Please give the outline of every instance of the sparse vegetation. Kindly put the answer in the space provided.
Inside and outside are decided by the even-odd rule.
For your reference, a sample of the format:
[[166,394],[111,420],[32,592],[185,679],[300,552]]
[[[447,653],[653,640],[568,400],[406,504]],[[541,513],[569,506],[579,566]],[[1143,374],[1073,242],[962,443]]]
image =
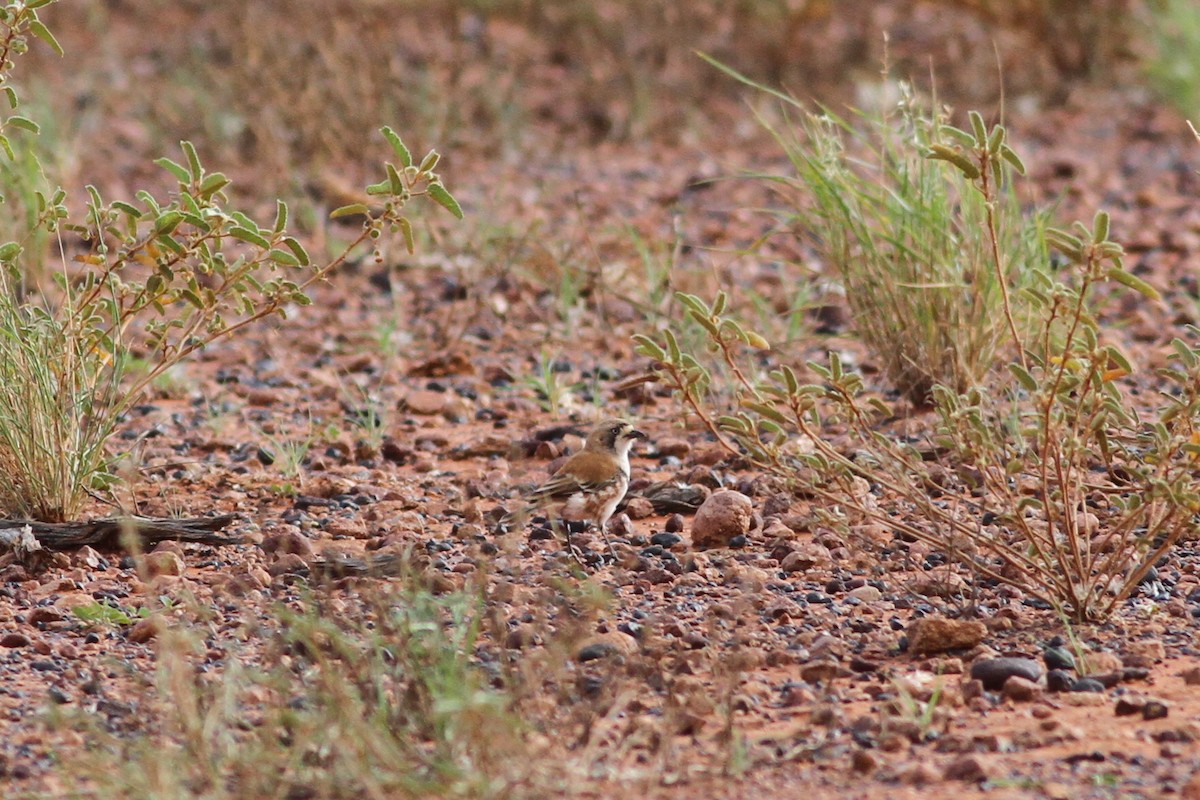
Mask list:
[[[471,797],[886,795],[915,784],[931,800],[991,786],[1130,795],[1191,792],[1186,723],[1199,707],[1180,675],[1194,665],[1200,555],[1188,544],[1200,512],[1200,333],[1196,311],[1196,148],[1177,114],[1138,84],[1186,98],[1186,70],[1159,81],[1175,38],[1155,58],[1150,23],[1175,37],[1183,7],[1165,0],[843,0],[673,3],[668,0],[200,3],[151,0],[0,1],[0,87],[30,101],[0,115],[0,491],[6,514],[60,519],[101,514],[218,515],[229,538],[138,547],[107,538],[77,550],[0,552],[1,779],[12,798]],[[603,537],[579,533],[583,565],[540,523],[494,532],[520,488],[540,483],[593,417],[627,415],[650,435],[632,451],[632,495],[612,519],[613,562],[598,559]],[[1093,704],[1030,701],[972,678],[974,652],[1044,656],[1106,696]],[[691,511],[721,488],[746,494],[750,530],[703,542]],[[982,643],[939,653],[911,623],[930,616]],[[464,226],[415,197],[462,211],[439,187],[443,173],[473,212]],[[384,121],[455,156],[415,158]],[[1105,758],[1028,759],[1035,747],[1073,747]],[[1165,722],[1130,702],[1145,691],[1164,693]],[[1136,712],[1095,726],[1120,701]],[[727,81],[697,50],[743,78]]]

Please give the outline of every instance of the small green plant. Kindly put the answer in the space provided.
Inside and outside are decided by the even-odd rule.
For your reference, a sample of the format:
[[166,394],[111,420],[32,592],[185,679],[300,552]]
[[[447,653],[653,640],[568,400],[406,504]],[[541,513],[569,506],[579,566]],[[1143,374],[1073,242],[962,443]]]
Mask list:
[[1184,115],[1193,118],[1200,114],[1200,63],[1192,56],[1200,47],[1200,6],[1188,0],[1157,0],[1148,4],[1150,11],[1148,17],[1149,31],[1153,49],[1145,64],[1146,73],[1154,88]]
[[[82,238],[87,249],[75,257],[76,264],[52,271],[53,285],[26,286],[21,266],[29,237],[0,243],[0,505],[12,514],[57,522],[77,515],[89,493],[112,484],[108,445],[123,414],[158,380],[185,359],[219,339],[242,331],[254,322],[310,303],[309,290],[325,279],[363,245],[376,245],[385,232],[398,233],[411,251],[415,236],[404,209],[413,198],[426,197],[461,218],[461,209],[434,171],[441,156],[434,150],[417,162],[394,130],[382,128],[398,163],[386,162],[384,179],[366,188],[380,205],[353,204],[334,210],[333,217],[360,216],[365,220],[360,232],[339,255],[322,264],[313,263],[299,241],[288,232],[288,207],[279,200],[273,221],[263,226],[229,203],[227,176],[205,169],[194,146],[182,142],[183,164],[164,157],[156,162],[177,180],[176,191],[164,201],[139,191],[134,202],[106,201],[90,186],[85,220],[70,223],[63,190],[34,195],[38,213],[29,232],[71,230]],[[6,80],[14,57],[26,49],[25,33],[32,33],[62,52],[35,12],[53,0],[5,5],[0,16],[0,84],[15,109],[17,96]],[[35,123],[14,114],[0,124],[0,148],[15,158],[10,130],[36,131]]]
[[128,626],[139,619],[148,617],[152,612],[147,608],[143,607],[135,610],[125,609],[112,604],[101,602],[77,606],[72,609],[76,617],[88,624],[99,626]]
[[[490,684],[488,673],[473,661],[484,616],[479,595],[469,592],[435,596],[409,579],[370,587],[364,595],[352,595],[360,611],[350,616],[325,609],[326,597],[316,593],[304,597],[302,611],[280,606],[266,627],[255,626],[218,642],[229,654],[218,681],[199,665],[209,644],[189,629],[166,628],[158,637],[156,674],[144,686],[143,706],[154,719],[140,719],[137,734],[113,735],[84,709],[60,709],[59,724],[89,731],[90,756],[105,768],[63,770],[80,796],[144,798],[206,797],[214,798],[310,796],[328,798],[504,797],[529,793],[534,769],[521,722],[510,709],[510,697]],[[260,668],[239,656],[247,646],[244,635],[267,649]]]
[[556,416],[560,416],[565,400],[583,384],[579,382],[568,384],[563,381],[559,359],[543,352],[537,366],[537,374],[526,377],[525,383],[536,391],[538,404],[546,411]]
[[342,406],[347,410],[346,417],[358,434],[359,440],[369,452],[377,453],[385,440],[389,425],[387,404],[382,401],[378,395],[364,387],[356,387],[346,391]]
[[321,437],[310,417],[306,434],[301,437],[286,434],[272,435],[259,428],[258,433],[267,440],[267,446],[262,448],[262,455],[267,465],[275,468],[287,479],[300,479],[306,459],[314,443]]
[[[906,681],[893,680],[893,687],[896,692],[895,699],[887,706],[893,716],[912,726],[922,741],[926,740],[938,721],[939,716],[938,712],[944,688],[940,675],[935,681],[927,699],[922,699],[924,692],[914,692]],[[943,721],[945,713],[943,709]]]

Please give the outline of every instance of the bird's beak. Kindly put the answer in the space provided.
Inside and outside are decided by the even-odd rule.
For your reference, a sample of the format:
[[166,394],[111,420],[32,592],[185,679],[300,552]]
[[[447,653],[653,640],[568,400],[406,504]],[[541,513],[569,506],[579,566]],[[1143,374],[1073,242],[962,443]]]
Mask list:
[[633,429],[626,435],[632,439],[648,439],[647,435],[643,432],[637,429]]

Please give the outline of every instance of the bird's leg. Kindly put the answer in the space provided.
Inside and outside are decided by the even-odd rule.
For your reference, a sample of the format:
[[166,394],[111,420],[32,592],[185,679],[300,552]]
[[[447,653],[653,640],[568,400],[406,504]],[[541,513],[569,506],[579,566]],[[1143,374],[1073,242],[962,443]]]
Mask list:
[[572,544],[570,524],[566,519],[557,518],[552,523],[552,527],[557,529],[560,528],[563,532],[567,547],[568,553],[579,563],[581,567],[585,567],[586,565],[581,552]]
[[617,555],[610,539],[607,533],[607,522],[598,525],[601,534],[606,544],[610,556],[614,564],[618,561]]

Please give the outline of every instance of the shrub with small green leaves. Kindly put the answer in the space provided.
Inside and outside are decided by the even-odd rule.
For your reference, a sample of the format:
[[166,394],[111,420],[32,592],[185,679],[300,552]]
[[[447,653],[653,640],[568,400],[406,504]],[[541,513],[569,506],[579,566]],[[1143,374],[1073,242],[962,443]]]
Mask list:
[[[0,244],[0,505],[10,514],[57,522],[77,514],[89,493],[111,482],[109,442],[121,418],[155,379],[212,342],[246,329],[253,322],[311,303],[309,292],[363,245],[374,245],[386,231],[401,234],[410,252],[415,244],[406,209],[411,200],[425,196],[461,219],[462,210],[434,170],[441,156],[433,150],[418,162],[394,130],[382,128],[398,163],[386,162],[384,179],[366,189],[379,203],[348,205],[333,212],[335,217],[360,216],[366,221],[338,257],[316,264],[288,228],[288,208],[280,200],[273,220],[263,225],[229,203],[227,176],[205,169],[193,145],[183,141],[183,164],[164,157],[156,162],[177,180],[176,190],[165,200],[140,190],[132,201],[106,201],[90,186],[85,220],[71,223],[63,190],[37,196],[38,215],[35,224],[54,234],[77,233],[84,247],[71,264],[52,271],[54,286],[27,286],[19,267],[25,246],[21,238]],[[33,11],[47,2],[9,4],[0,15],[0,23],[7,24],[7,38],[0,37],[0,78],[6,76],[26,30],[54,42]],[[8,127],[33,128],[11,116],[0,127],[0,145],[12,154],[12,143],[4,136]],[[11,106],[16,107],[16,93],[4,84]]]
[[[755,372],[744,356],[745,346],[762,346],[757,336],[723,315],[724,296],[710,306],[695,297],[679,297],[705,331],[718,359],[734,377],[738,412],[720,415],[706,396],[711,379],[709,368],[698,356],[680,350],[675,334],[666,330],[661,341],[638,335],[637,350],[656,360],[658,373],[729,452],[794,482],[846,512],[846,524],[866,521],[932,545],[982,576],[1013,584],[1074,620],[1102,620],[1135,590],[1155,562],[1192,528],[1200,506],[1200,436],[1194,429],[1200,414],[1200,350],[1178,339],[1175,344],[1179,367],[1161,372],[1175,387],[1154,419],[1144,420],[1126,401],[1118,382],[1135,368],[1118,348],[1104,342],[1089,299],[1098,284],[1114,281],[1155,299],[1158,293],[1122,268],[1120,246],[1108,239],[1108,216],[1099,213],[1092,227],[1047,231],[1047,239],[1073,266],[1061,280],[1045,270],[1031,295],[1041,339],[988,386],[959,391],[938,384],[933,391],[938,420],[927,442],[913,443],[884,434],[878,425],[893,414],[834,353],[827,364],[808,364],[817,381],[805,382],[793,367],[782,363],[766,374]],[[822,435],[831,422],[849,429],[854,445],[840,449]]]
[[[682,328],[636,338],[638,351],[655,360],[657,373],[730,453],[800,485],[841,512],[847,528],[863,521],[935,547],[979,576],[1013,584],[1074,620],[1102,620],[1135,590],[1157,560],[1193,528],[1200,505],[1200,438],[1194,421],[1200,417],[1200,348],[1178,339],[1175,344],[1178,366],[1160,373],[1174,388],[1151,415],[1138,414],[1123,393],[1120,381],[1136,368],[1105,336],[1095,314],[1095,288],[1108,283],[1157,300],[1158,292],[1124,268],[1122,247],[1109,238],[1109,217],[1099,212],[1091,226],[1076,223],[1071,230],[1046,229],[1033,245],[986,232],[979,265],[991,267],[1001,325],[1017,344],[1007,370],[981,371],[964,386],[953,371],[926,380],[937,420],[926,440],[914,442],[887,434],[880,426],[893,412],[833,353],[826,364],[808,363],[813,381],[787,363],[765,370],[745,355],[748,348],[765,348],[762,338],[728,315],[724,293],[710,305],[695,296],[679,295],[689,320],[706,334],[708,357],[681,349]],[[1003,171],[1021,162],[1006,147],[1002,128],[986,129],[981,116],[971,114],[971,132],[946,127],[948,143],[926,146],[924,157],[951,165],[986,203],[978,220],[985,231],[994,229],[994,210],[1011,202]],[[1028,261],[1019,272],[1006,265],[1048,246],[1061,253],[1069,266],[1052,272],[1048,260]],[[735,411],[722,414],[712,395],[713,369],[719,366],[732,385],[717,388],[735,397]],[[822,434],[830,423],[848,431],[852,443],[837,447]],[[876,224],[907,230],[881,211]],[[861,254],[865,237],[852,245],[842,238],[840,247]],[[831,184],[827,201],[837,202]]]

